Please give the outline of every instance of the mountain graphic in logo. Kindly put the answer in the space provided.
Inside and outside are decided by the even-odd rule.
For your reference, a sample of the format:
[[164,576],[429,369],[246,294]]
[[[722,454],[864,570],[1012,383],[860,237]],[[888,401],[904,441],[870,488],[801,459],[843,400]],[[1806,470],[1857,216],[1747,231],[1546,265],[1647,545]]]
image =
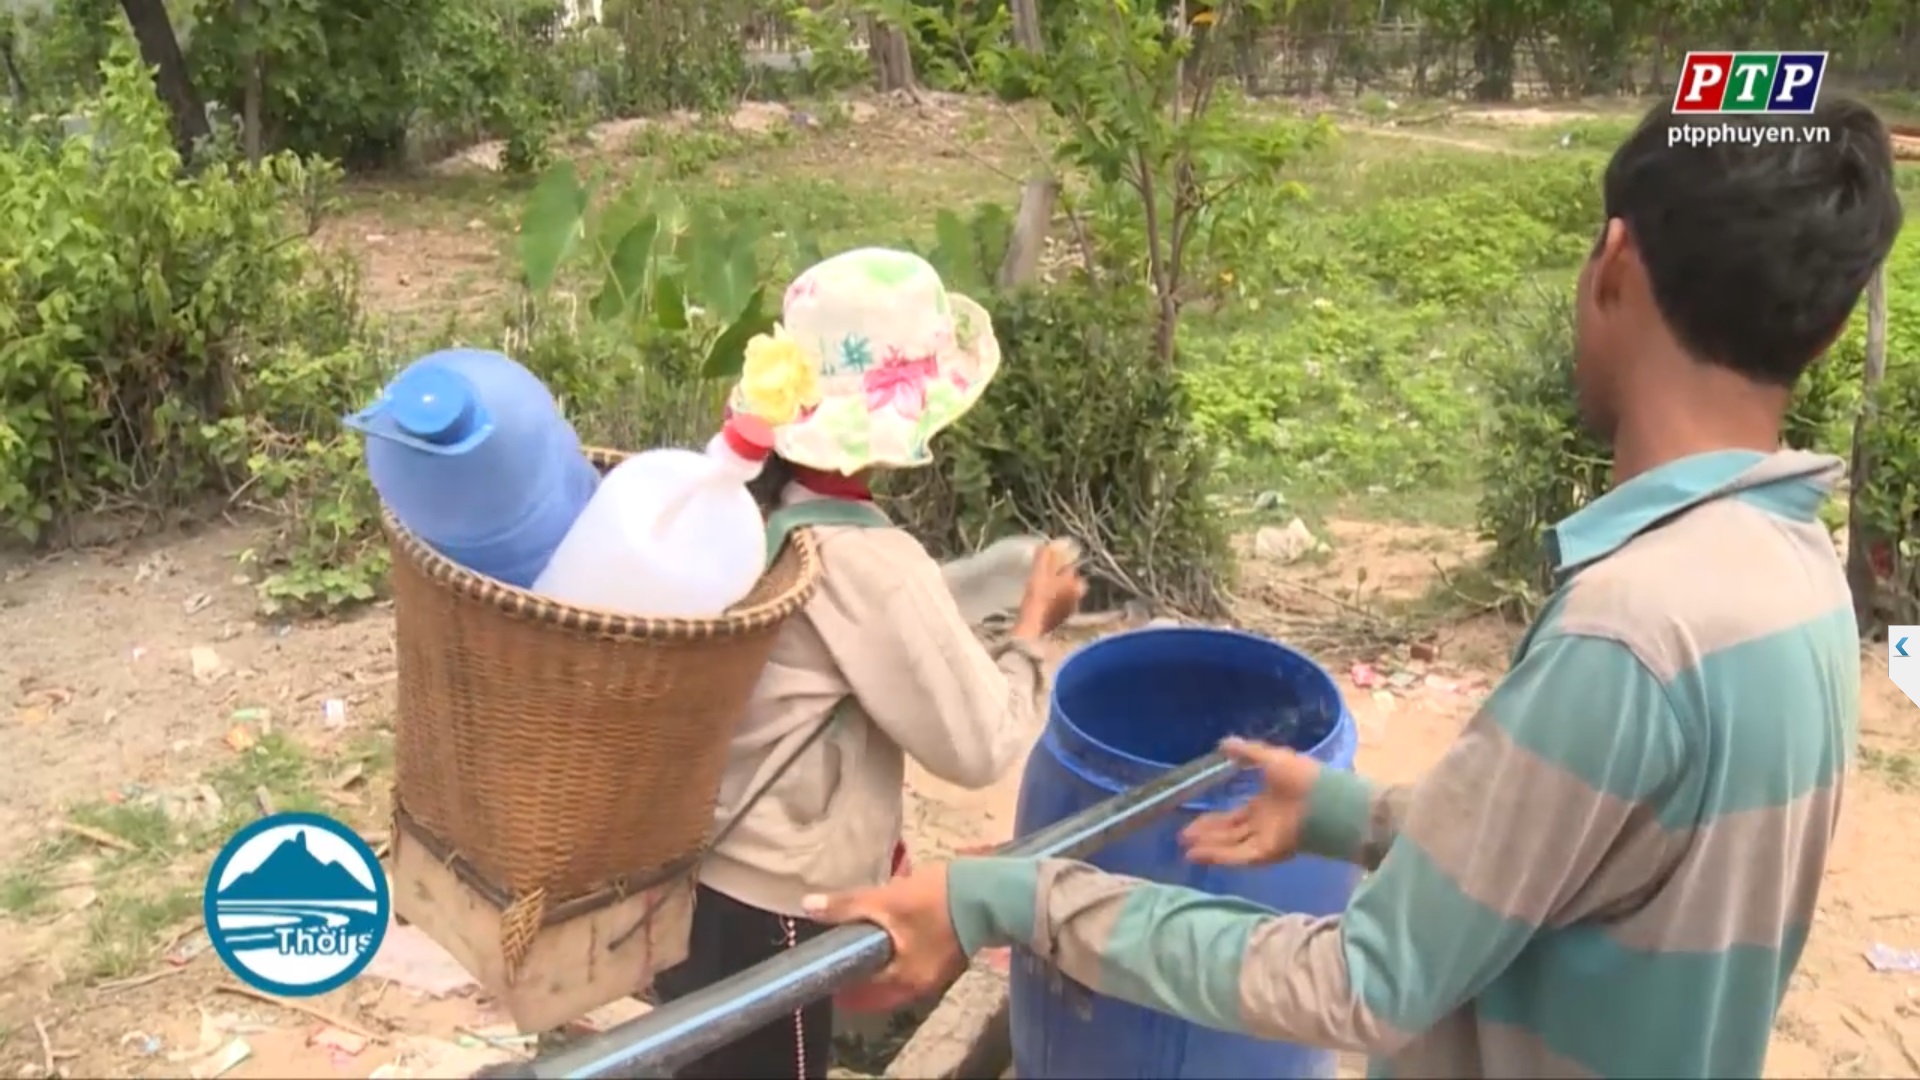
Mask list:
[[291,838],[283,839],[255,869],[243,873],[218,890],[219,900],[294,901],[374,901],[376,893],[337,862],[323,861],[312,853],[308,841],[309,829],[298,829]]
[[204,895],[204,920],[215,951],[236,975],[255,987],[275,994],[297,996],[323,993],[347,983],[370,963],[388,927],[391,909],[387,879],[374,853],[358,835],[334,819],[314,814],[280,814],[253,823],[226,844],[210,870]]

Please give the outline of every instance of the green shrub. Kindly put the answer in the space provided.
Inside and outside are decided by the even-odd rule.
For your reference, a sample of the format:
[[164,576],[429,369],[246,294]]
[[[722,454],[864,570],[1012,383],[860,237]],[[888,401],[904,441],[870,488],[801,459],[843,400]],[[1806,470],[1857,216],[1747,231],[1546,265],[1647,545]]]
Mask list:
[[609,0],[604,9],[609,26],[618,26],[623,40],[625,98],[633,111],[647,113],[684,109],[705,113],[725,112],[738,102],[749,81],[740,29],[741,5],[700,0]]
[[997,300],[992,316],[1004,356],[1000,374],[982,402],[936,443],[936,465],[888,475],[886,485],[904,524],[941,556],[957,554],[1014,530],[1072,536],[1083,544],[1097,604],[1128,594],[1201,616],[1220,613],[1232,566],[1221,523],[1206,501],[1209,456],[1197,436],[1181,379],[1154,366],[1150,297],[1100,292],[1074,283]]
[[[1869,459],[1868,480],[1861,492],[1862,531],[1891,575],[1884,583],[1883,613],[1890,624],[1920,623],[1920,361],[1920,239],[1920,233],[1910,228],[1900,238],[1886,265],[1888,308],[1888,372],[1875,397],[1876,411],[1863,443]],[[1865,361],[1865,313],[1856,318],[1833,352],[1857,377]]]
[[536,307],[533,316],[509,333],[509,351],[553,390],[586,444],[634,452],[660,446],[701,447],[719,428],[731,380],[701,378],[698,373],[703,343],[693,335],[655,330],[636,334],[627,327],[571,318],[573,307],[556,304]]
[[[1544,542],[1545,530],[1605,492],[1611,484],[1611,450],[1583,428],[1579,419],[1573,383],[1574,312],[1571,293],[1559,291],[1519,304],[1497,329],[1484,366],[1493,412],[1481,459],[1480,532],[1491,545],[1488,568],[1520,613],[1528,613],[1552,591],[1551,570]],[[1843,356],[1829,356],[1804,375],[1782,435],[1789,446],[1846,456],[1858,370]]]
[[1351,252],[1355,267],[1400,302],[1473,305],[1504,296],[1534,272],[1576,266],[1593,242],[1600,215],[1596,164],[1586,159],[1554,158],[1515,169],[1509,162],[1497,177],[1483,174],[1484,166],[1453,165],[1450,169],[1423,169],[1416,190],[1430,193],[1383,200],[1345,218],[1338,230],[1339,245]]
[[1892,367],[1875,396],[1877,413],[1865,432],[1864,447],[1870,459],[1870,481],[1860,492],[1858,506],[1861,516],[1862,531],[1880,573],[1884,575],[1882,614],[1886,623],[1906,625],[1920,622],[1920,364],[1909,362]]
[[507,168],[532,169],[544,153],[544,140],[568,94],[567,73],[556,70],[558,4],[550,0],[421,0],[401,5],[378,0],[333,0],[318,4],[267,3],[205,6],[189,40],[189,61],[201,92],[238,113],[242,106],[246,56],[255,49],[263,72],[261,114],[268,145],[341,160],[353,169],[398,164],[411,130],[423,126],[436,146],[447,149],[496,134],[508,141]]
[[1183,366],[1200,430],[1230,469],[1244,465],[1257,473],[1263,486],[1284,488],[1290,495],[1380,487],[1388,491],[1457,486],[1472,480],[1472,462],[1463,462],[1457,448],[1479,428],[1483,414],[1467,342],[1446,316],[1426,309],[1383,308],[1362,295],[1318,298],[1298,305],[1281,317],[1223,333],[1196,325],[1183,348]]
[[[850,0],[834,0],[822,5],[795,5],[789,13],[799,42],[809,53],[807,65],[784,79],[800,94],[823,95],[863,87],[871,82],[874,74],[868,50],[856,44],[854,35],[859,15]],[[756,77],[767,82],[779,82],[782,74],[762,71]]]
[[1573,298],[1566,292],[1539,295],[1536,303],[1524,305],[1497,329],[1485,363],[1492,410],[1490,430],[1483,442],[1480,535],[1491,544],[1487,569],[1526,614],[1551,592],[1551,572],[1544,541],[1544,531],[1604,491],[1610,481],[1611,451],[1580,425],[1573,385]]
[[272,527],[240,558],[254,576],[262,611],[268,614],[319,614],[375,598],[383,590],[390,560],[377,527],[380,505],[364,466],[361,437],[342,428],[339,417],[368,403],[391,371],[397,347],[384,347],[350,335],[332,348],[311,348],[296,342],[276,348],[246,375],[245,394],[235,414],[220,422],[221,441],[233,458],[244,461],[244,497],[248,506],[264,511]]
[[86,106],[94,137],[22,139],[0,153],[0,316],[0,526],[33,541],[53,522],[103,503],[158,509],[245,479],[249,450],[233,442],[248,399],[247,380],[288,343],[301,342],[325,353],[344,345],[340,278],[324,278],[303,241],[300,207],[313,207],[330,174],[287,155],[270,158],[256,170],[213,165],[183,182],[168,123],[146,71],[123,43],[104,67],[104,90]]

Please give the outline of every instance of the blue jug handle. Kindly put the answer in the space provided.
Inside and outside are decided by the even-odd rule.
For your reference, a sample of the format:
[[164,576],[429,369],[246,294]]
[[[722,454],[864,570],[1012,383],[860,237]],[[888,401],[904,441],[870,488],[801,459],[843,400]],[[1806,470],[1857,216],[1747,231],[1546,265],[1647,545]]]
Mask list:
[[343,416],[342,423],[347,427],[369,437],[397,443],[418,451],[439,456],[458,456],[468,452],[491,435],[495,425],[489,413],[481,406],[466,436],[453,443],[436,443],[405,431],[389,413],[390,395],[384,395],[363,410]]

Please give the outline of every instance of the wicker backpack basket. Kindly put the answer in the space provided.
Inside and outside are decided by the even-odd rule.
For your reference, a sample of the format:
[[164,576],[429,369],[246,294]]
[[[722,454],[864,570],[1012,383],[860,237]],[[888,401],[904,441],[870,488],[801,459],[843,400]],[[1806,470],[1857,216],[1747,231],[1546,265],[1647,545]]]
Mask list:
[[[389,516],[397,658],[395,827],[501,909],[501,949],[511,972],[542,928],[614,903],[691,870],[714,826],[714,807],[731,736],[783,623],[805,606],[820,578],[820,561],[809,533],[796,531],[749,597],[714,619],[646,619],[567,606],[472,573],[443,558]],[[591,449],[588,455],[603,472],[626,455]]]

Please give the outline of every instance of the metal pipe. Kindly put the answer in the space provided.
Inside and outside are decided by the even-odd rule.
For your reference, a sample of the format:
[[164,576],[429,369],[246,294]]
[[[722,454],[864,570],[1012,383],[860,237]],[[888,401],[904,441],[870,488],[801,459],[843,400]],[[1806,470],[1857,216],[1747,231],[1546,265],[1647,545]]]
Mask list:
[[[837,927],[780,955],[683,998],[661,1005],[644,1015],[540,1058],[488,1067],[475,1076],[492,1080],[593,1080],[616,1077],[665,1077],[708,1053],[883,969],[891,959],[891,938],[874,924],[864,922]],[[1079,858],[1140,829],[1230,779],[1240,768],[1217,752],[1111,798],[1033,834],[1001,846],[997,856]]]

